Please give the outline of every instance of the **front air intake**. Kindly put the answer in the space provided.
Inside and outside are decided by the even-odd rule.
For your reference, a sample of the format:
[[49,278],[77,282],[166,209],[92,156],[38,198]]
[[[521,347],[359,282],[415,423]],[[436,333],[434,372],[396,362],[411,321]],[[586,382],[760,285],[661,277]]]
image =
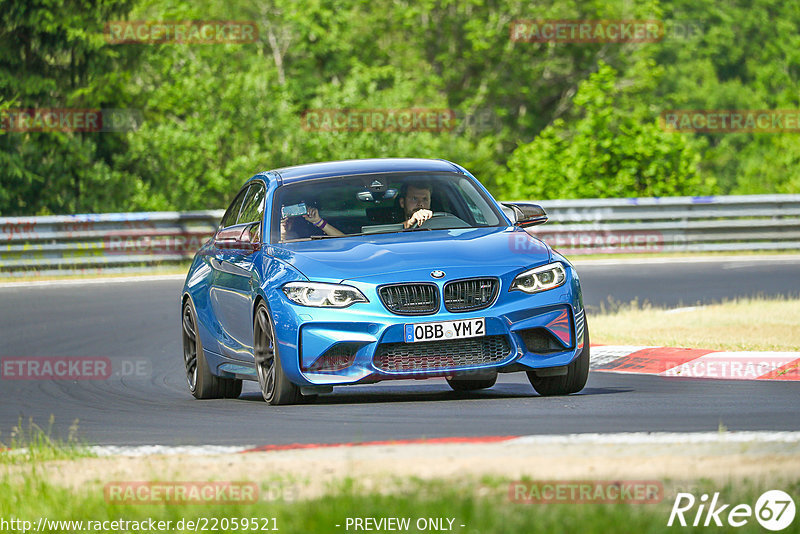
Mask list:
[[437,285],[430,283],[406,283],[383,286],[379,290],[379,295],[384,306],[393,313],[401,315],[429,315],[437,312],[439,308],[439,297]]
[[322,355],[309,367],[301,369],[305,372],[330,372],[343,370],[353,365],[357,353],[361,344],[344,342],[346,343],[339,343],[330,348]]
[[475,278],[448,282],[444,287],[444,303],[447,310],[451,312],[462,312],[479,310],[489,307],[493,302],[498,294],[499,286],[499,281],[495,278]]
[[518,331],[518,335],[521,337],[527,351],[536,354],[544,354],[569,350],[561,344],[550,332],[543,328],[531,328]]
[[410,343],[387,343],[379,345],[373,358],[373,365],[382,372],[403,373],[428,372],[490,365],[500,363],[513,353],[505,335],[494,335],[476,338]]

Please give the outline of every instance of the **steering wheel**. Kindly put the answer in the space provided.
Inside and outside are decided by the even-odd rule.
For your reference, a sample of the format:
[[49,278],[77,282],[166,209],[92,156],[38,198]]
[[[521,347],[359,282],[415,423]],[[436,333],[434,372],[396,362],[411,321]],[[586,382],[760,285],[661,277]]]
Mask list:
[[436,229],[459,228],[470,227],[467,223],[458,217],[448,212],[434,212],[431,218],[423,222],[420,227],[425,228]]

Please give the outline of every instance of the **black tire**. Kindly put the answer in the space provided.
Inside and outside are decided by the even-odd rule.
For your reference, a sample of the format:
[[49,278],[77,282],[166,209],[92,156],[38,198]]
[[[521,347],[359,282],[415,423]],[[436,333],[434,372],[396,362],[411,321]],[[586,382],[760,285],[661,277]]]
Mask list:
[[300,388],[291,382],[283,372],[279,355],[275,342],[274,327],[268,309],[263,301],[257,305],[254,321],[254,356],[259,385],[265,401],[271,405],[279,405],[296,404],[302,399]]
[[472,391],[490,388],[495,385],[497,379],[497,375],[489,379],[459,380],[452,380],[447,377],[447,383],[453,390],[462,392],[467,391]]
[[188,386],[193,396],[198,399],[233,398],[238,398],[242,390],[242,381],[237,379],[227,379],[215,376],[211,372],[203,351],[202,343],[197,333],[197,317],[191,300],[187,298],[182,311],[182,331],[184,362]]
[[588,325],[584,325],[584,346],[579,356],[567,366],[567,372],[565,375],[548,377],[537,377],[533,371],[528,371],[527,374],[529,380],[536,392],[543,396],[551,396],[566,395],[579,392],[583,389],[588,379],[590,355],[590,345],[589,340]]

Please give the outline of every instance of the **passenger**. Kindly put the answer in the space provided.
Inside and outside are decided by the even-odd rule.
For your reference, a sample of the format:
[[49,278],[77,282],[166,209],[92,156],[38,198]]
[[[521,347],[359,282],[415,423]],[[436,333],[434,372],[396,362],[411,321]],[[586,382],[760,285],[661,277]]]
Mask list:
[[[299,224],[298,217],[286,217],[281,220],[281,241],[307,238],[311,236],[309,229],[303,225]],[[334,236],[341,236],[346,235],[321,217],[317,208],[309,207],[306,213],[301,217],[322,231],[325,235]]]

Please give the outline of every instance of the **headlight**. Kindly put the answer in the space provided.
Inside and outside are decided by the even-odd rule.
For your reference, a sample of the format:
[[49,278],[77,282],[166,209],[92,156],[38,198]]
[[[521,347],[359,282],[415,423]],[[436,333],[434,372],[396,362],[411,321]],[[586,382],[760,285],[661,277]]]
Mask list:
[[532,293],[549,290],[560,286],[564,284],[566,280],[566,273],[561,263],[552,263],[547,265],[535,268],[524,272],[518,275],[511,284],[510,291],[519,290],[528,293]]
[[343,308],[357,302],[369,302],[367,298],[356,288],[349,286],[338,284],[319,283],[311,282],[290,282],[283,286],[283,291],[290,300],[300,305],[314,307],[328,307]]

